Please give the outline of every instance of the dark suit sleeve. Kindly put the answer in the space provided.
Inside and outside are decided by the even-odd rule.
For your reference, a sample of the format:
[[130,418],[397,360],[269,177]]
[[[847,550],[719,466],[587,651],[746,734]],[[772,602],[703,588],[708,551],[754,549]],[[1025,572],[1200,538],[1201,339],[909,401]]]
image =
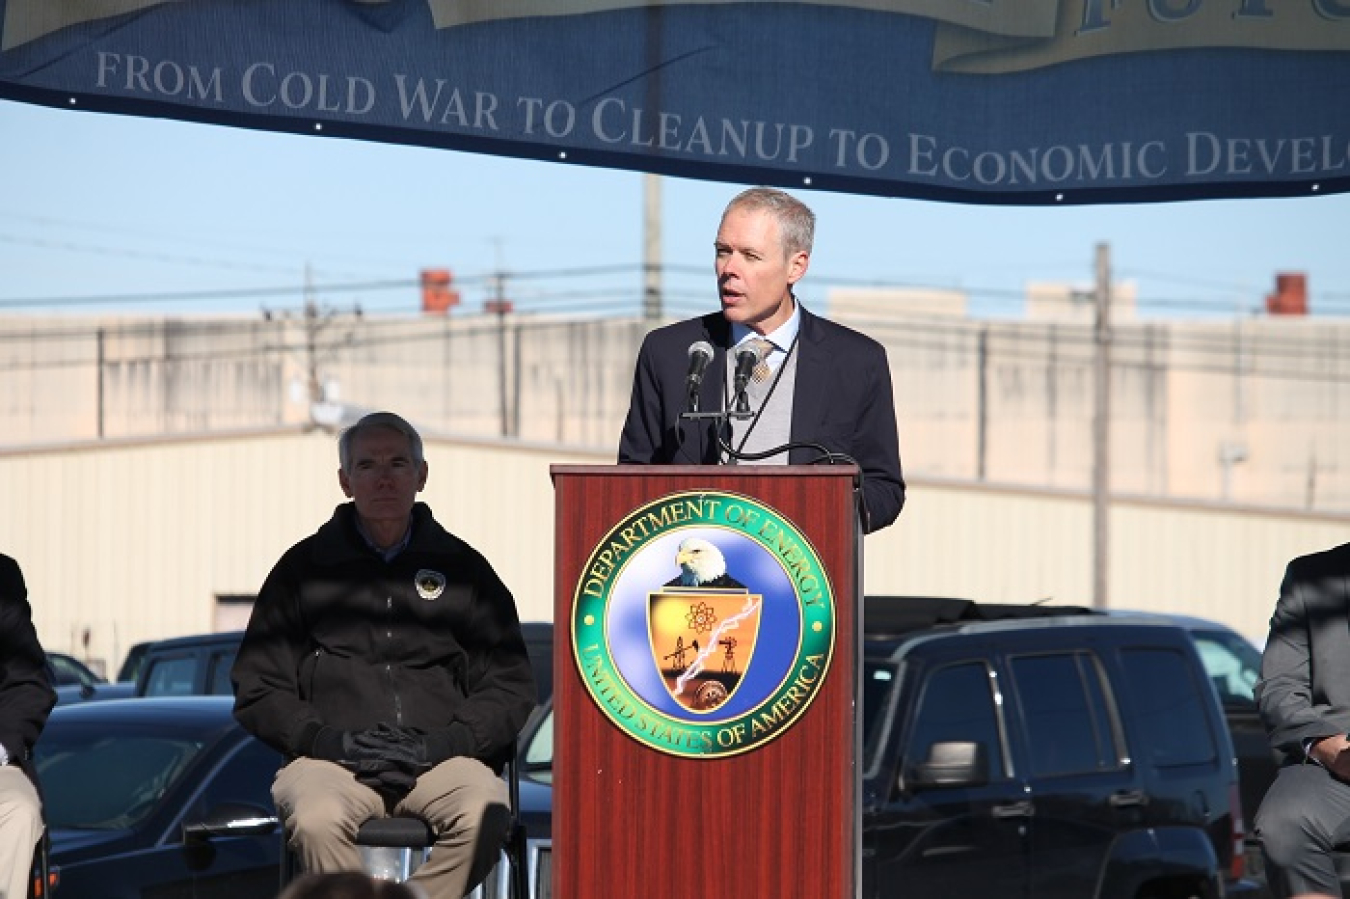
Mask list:
[[906,491],[901,469],[898,431],[889,363],[884,345],[862,333],[803,311],[797,349],[799,355],[794,396],[792,439],[797,445],[789,457],[794,464],[810,464],[819,461],[814,445],[848,457],[858,464],[863,476],[861,521],[864,532],[874,532],[895,522],[904,504]]
[[670,459],[664,448],[667,425],[659,375],[656,362],[655,339],[651,333],[643,341],[635,366],[629,410],[621,434],[618,453],[618,462],[643,464],[668,463]]
[[45,656],[32,622],[25,584],[19,566],[10,558],[0,555],[0,741],[12,758],[26,759],[38,738],[57,699],[47,674]]
[[889,365],[884,349],[879,349],[878,358],[869,368],[869,376],[859,417],[854,457],[863,472],[863,530],[869,533],[890,525],[898,518],[905,501],[905,486],[902,474],[897,423]]

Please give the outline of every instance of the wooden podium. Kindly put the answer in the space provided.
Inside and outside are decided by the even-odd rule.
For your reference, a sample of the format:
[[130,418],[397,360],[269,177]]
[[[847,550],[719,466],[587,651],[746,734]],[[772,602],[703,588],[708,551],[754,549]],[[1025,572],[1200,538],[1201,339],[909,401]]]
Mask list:
[[[557,899],[736,899],[754,897],[854,897],[859,884],[860,719],[858,708],[861,542],[853,466],[552,466],[556,498],[553,858],[553,896]],[[718,592],[671,585],[690,535],[708,537],[726,553],[728,575],[740,577],[739,586]],[[685,629],[672,647],[666,622],[675,621]],[[734,600],[747,612],[729,615]]]

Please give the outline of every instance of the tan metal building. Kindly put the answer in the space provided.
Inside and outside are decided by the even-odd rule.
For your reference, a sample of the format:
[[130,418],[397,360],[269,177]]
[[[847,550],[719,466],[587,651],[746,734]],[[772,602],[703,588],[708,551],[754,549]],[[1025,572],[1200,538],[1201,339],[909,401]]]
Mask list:
[[[114,669],[130,645],[139,640],[241,626],[250,599],[281,552],[319,526],[339,501],[335,437],[321,428],[287,427],[195,438],[114,441],[0,453],[0,492],[7,513],[0,517],[0,550],[18,558],[27,578],[39,633],[45,644]],[[913,477],[907,507],[896,525],[866,538],[864,585],[868,593],[963,596],[994,601],[1046,601],[1083,605],[1091,603],[1091,498],[1085,491],[1017,488]],[[1116,497],[1111,508],[1110,595],[1113,606],[1193,614],[1218,619],[1261,641],[1286,559],[1350,539],[1350,516]],[[524,619],[552,619],[554,508],[549,466],[562,463],[608,463],[611,454],[505,440],[433,437],[426,442],[431,475],[423,497],[447,526],[485,553],[514,592]]]
[[[340,500],[332,428],[367,408],[394,408],[423,429],[432,470],[426,497],[443,522],[486,553],[515,592],[524,618],[550,618],[552,611],[552,463],[612,461],[644,323],[635,319],[516,316],[461,316],[139,319],[0,317],[0,551],[18,557],[31,584],[39,631],[49,645],[114,666],[135,641],[241,625],[250,600],[280,552],[314,529]],[[1125,314],[1116,324],[1112,361],[1108,599],[1114,606],[1193,613],[1222,620],[1260,641],[1288,557],[1350,540],[1350,322],[1302,318],[1138,323]],[[865,587],[870,592],[1085,604],[1092,602],[1092,333],[1083,321],[987,321],[965,318],[963,297],[951,292],[913,301],[853,293],[828,312],[881,340],[891,361],[910,502],[897,525],[867,539]]]

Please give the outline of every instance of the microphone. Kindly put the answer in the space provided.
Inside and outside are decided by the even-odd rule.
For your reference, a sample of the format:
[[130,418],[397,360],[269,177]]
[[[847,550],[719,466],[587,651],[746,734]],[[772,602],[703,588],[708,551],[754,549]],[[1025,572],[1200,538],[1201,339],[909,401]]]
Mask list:
[[688,350],[688,359],[689,363],[686,382],[689,410],[695,412],[699,411],[699,396],[701,384],[705,371],[715,354],[710,342],[701,340],[691,344]]
[[752,343],[747,343],[737,348],[735,352],[736,366],[734,377],[734,401],[735,411],[739,413],[749,413],[749,403],[747,392],[748,384],[755,368],[763,361],[763,352],[759,345]]

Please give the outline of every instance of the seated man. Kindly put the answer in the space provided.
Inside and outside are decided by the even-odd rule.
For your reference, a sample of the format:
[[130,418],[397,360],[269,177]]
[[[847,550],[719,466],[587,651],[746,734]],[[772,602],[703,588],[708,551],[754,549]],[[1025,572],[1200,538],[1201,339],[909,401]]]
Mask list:
[[1256,833],[1261,837],[1271,891],[1277,897],[1340,897],[1342,892],[1332,850],[1350,839],[1350,646],[1346,631],[1350,617],[1350,543],[1292,560],[1287,567],[1271,622],[1255,696],[1273,746],[1289,759],[1263,798],[1255,819]]
[[40,800],[33,778],[31,752],[57,699],[46,672],[46,660],[31,619],[31,611],[21,570],[15,560],[0,554],[0,899],[23,899],[28,895],[33,853],[44,827]]
[[273,795],[292,847],[309,873],[361,870],[360,855],[353,842],[357,827],[368,818],[397,814],[423,818],[437,835],[431,858],[412,877],[432,899],[459,899],[491,871],[510,823],[506,785],[499,775],[535,702],[535,688],[513,598],[484,557],[440,526],[426,505],[415,501],[429,474],[419,434],[399,416],[383,411],[366,416],[340,435],[338,481],[350,503],[339,505],[329,521],[284,554],[261,588],[232,672],[236,695],[235,715],[244,727],[291,759],[276,776]]

